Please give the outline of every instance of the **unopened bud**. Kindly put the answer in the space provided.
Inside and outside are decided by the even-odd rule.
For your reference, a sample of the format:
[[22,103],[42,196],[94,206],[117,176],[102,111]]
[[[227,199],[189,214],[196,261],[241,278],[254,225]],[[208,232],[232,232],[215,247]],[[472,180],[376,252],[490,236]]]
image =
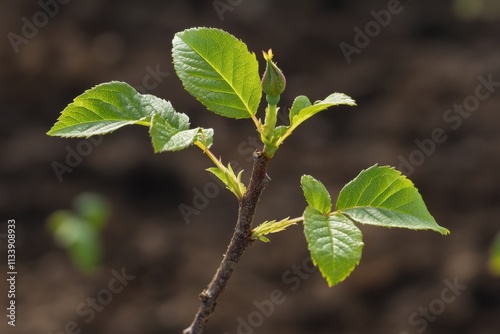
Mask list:
[[286,80],[282,72],[272,60],[273,56],[271,48],[267,53],[263,51],[263,55],[266,62],[266,68],[262,78],[262,88],[264,93],[270,97],[279,97],[284,90],[286,86]]

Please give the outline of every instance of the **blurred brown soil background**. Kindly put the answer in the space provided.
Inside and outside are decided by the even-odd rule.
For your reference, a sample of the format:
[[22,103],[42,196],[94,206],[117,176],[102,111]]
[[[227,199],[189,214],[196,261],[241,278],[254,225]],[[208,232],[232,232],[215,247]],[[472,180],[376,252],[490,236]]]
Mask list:
[[[402,159],[417,162],[403,169],[420,190],[437,222],[451,230],[451,235],[362,226],[365,245],[361,263],[346,281],[329,289],[318,272],[308,273],[302,265],[309,255],[300,225],[272,237],[270,244],[256,243],[243,257],[205,333],[342,334],[456,333],[497,334],[500,328],[500,281],[487,269],[489,247],[500,226],[500,124],[498,87],[465,118],[447,111],[475,94],[479,76],[500,82],[500,23],[493,10],[464,19],[451,1],[401,1],[402,10],[347,62],[339,46],[343,42],[354,45],[355,27],[362,29],[374,18],[370,11],[387,10],[388,1],[221,1],[232,8],[219,15],[212,1],[70,1],[60,7],[56,14],[15,52],[7,34],[21,34],[23,16],[30,20],[43,9],[36,1],[5,1],[0,4],[0,96],[2,116],[0,123],[0,233],[5,233],[7,219],[17,219],[17,327],[7,326],[4,314],[7,288],[4,268],[0,279],[2,313],[0,333],[61,333],[72,320],[76,325],[74,333],[127,334],[180,333],[190,322],[198,306],[197,295],[211,279],[233,231],[237,204],[229,192],[221,190],[188,225],[177,207],[182,203],[193,206],[194,189],[202,190],[214,180],[203,170],[211,165],[196,147],[183,152],[154,155],[146,128],[127,127],[103,138],[71,173],[65,173],[60,183],[51,165],[55,161],[65,164],[68,146],[75,149],[81,140],[52,138],[45,135],[63,109],[77,95],[99,83],[118,79],[139,87],[152,70],[161,70],[148,92],[170,100],[178,111],[188,113],[194,126],[215,128],[214,152],[226,161],[235,160],[244,168],[247,179],[250,171],[248,136],[256,136],[251,122],[223,119],[206,110],[184,90],[171,65],[171,43],[174,33],[193,26],[220,27],[245,41],[263,66],[261,51],[271,48],[289,83],[280,103],[284,112],[299,93],[318,101],[336,90],[354,97],[359,107],[341,107],[324,112],[303,125],[278,152],[270,166],[271,183],[264,193],[255,221],[300,216],[305,206],[299,183],[301,174],[310,174],[323,181],[334,195],[362,169],[374,164],[400,166]],[[104,261],[97,273],[89,277],[79,272],[44,227],[46,216],[58,209],[69,208],[74,197],[85,191],[101,193],[112,203],[112,215],[104,234]],[[136,277],[94,316],[78,314],[78,307],[107,287],[114,269]],[[274,306],[271,314],[258,316],[258,305],[278,289],[283,292],[282,303]],[[431,138],[436,128],[447,138],[424,153],[415,142]],[[466,286],[457,292],[452,302],[443,303],[442,296],[448,282]],[[5,238],[0,245],[2,264],[6,257]],[[413,313],[431,307],[427,318]]]

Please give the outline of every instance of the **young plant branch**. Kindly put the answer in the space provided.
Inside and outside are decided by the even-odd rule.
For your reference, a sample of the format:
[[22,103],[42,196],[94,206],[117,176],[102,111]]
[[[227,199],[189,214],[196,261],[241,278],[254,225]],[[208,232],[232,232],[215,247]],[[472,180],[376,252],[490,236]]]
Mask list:
[[[95,86],[74,99],[64,110],[48,134],[52,136],[71,137],[86,137],[110,133],[124,126],[133,124],[147,126],[155,153],[180,151],[194,145],[202,149],[216,166],[207,170],[221,180],[239,201],[238,217],[234,233],[219,268],[209,285],[200,295],[201,305],[192,323],[183,334],[198,334],[202,332],[244,251],[257,239],[267,243],[267,234],[279,232],[291,225],[303,222],[304,232],[313,261],[330,286],[336,285],[350,275],[361,259],[363,243],[361,230],[355,225],[362,224],[418,230],[432,230],[445,235],[449,233],[446,228],[439,226],[428,210],[418,190],[413,183],[394,168],[375,165],[360,172],[358,176],[344,186],[334,203],[326,187],[312,176],[304,175],[300,182],[307,204],[302,216],[298,218],[266,221],[252,230],[254,215],[262,192],[270,180],[266,172],[269,161],[283,143],[297,127],[316,114],[332,107],[343,105],[356,106],[355,100],[342,93],[333,93],[323,99],[312,103],[308,97],[301,95],[296,97],[288,113],[289,125],[277,125],[278,101],[286,86],[286,80],[282,72],[273,61],[273,51],[263,52],[266,68],[261,81],[259,75],[257,59],[242,41],[222,30],[210,28],[193,28],[177,33],[173,40],[172,55],[176,72],[188,92],[195,97],[209,110],[221,116],[236,119],[252,119],[264,145],[263,150],[255,152],[252,175],[247,189],[241,181],[241,172],[236,174],[229,163],[227,167],[208,148],[213,144],[214,130],[207,128],[190,128],[189,117],[176,111],[170,102],[149,94],[142,94],[126,83],[113,81]],[[262,97],[263,92],[268,103],[263,125],[256,115]]]
[[246,249],[253,243],[252,232],[252,226],[255,212],[262,192],[270,180],[267,173],[268,160],[260,150],[254,153],[254,162],[252,174],[248,188],[239,204],[238,217],[234,233],[227,250],[219,267],[212,280],[207,287],[199,296],[201,305],[191,325],[183,331],[183,334],[198,334],[202,333],[206,323],[215,309],[217,300],[225,289],[236,265]]

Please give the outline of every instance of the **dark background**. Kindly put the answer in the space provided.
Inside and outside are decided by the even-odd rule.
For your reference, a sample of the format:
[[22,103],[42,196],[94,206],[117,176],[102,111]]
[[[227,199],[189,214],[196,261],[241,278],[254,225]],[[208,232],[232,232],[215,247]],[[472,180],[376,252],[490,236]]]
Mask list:
[[[96,84],[118,79],[140,86],[150,70],[159,67],[165,74],[149,92],[171,101],[178,111],[188,113],[194,126],[215,128],[214,152],[226,161],[237,160],[249,176],[249,146],[237,147],[256,134],[250,121],[223,119],[205,110],[196,100],[184,92],[171,63],[171,43],[174,33],[193,26],[220,27],[245,41],[263,66],[261,51],[273,48],[275,59],[287,77],[288,86],[280,104],[285,111],[299,93],[318,100],[337,90],[355,98],[358,108],[339,107],[323,113],[301,126],[277,153],[268,170],[273,181],[265,192],[255,221],[301,216],[305,203],[299,185],[300,175],[311,174],[324,182],[333,196],[362,169],[375,164],[400,166],[401,158],[417,161],[413,169],[403,169],[420,190],[437,222],[451,230],[451,235],[362,226],[365,245],[361,263],[346,281],[329,289],[318,272],[296,275],[289,272],[293,265],[301,267],[308,254],[301,226],[290,227],[286,232],[271,236],[271,244],[256,243],[243,257],[205,333],[238,333],[238,318],[253,321],[257,328],[240,329],[239,333],[345,333],[422,333],[441,333],[497,334],[500,328],[500,284],[487,267],[490,245],[500,225],[500,148],[499,119],[500,94],[496,91],[454,129],[443,117],[448,109],[474,95],[479,76],[500,82],[500,15],[496,1],[401,1],[402,9],[348,64],[338,45],[342,42],[353,44],[356,26],[363,30],[373,17],[370,11],[387,10],[388,1],[233,1],[231,9],[219,15],[212,1],[73,1],[61,6],[52,19],[15,52],[8,38],[9,32],[21,35],[24,16],[30,21],[42,8],[34,1],[5,1],[0,4],[0,102],[2,113],[0,124],[0,233],[6,233],[7,219],[17,219],[17,327],[7,326],[4,314],[0,325],[1,333],[61,333],[68,321],[75,321],[82,333],[125,334],[179,333],[188,326],[198,306],[197,295],[211,279],[232,233],[238,204],[229,192],[221,190],[199,214],[191,216],[188,225],[178,209],[179,204],[193,205],[194,189],[202,190],[214,180],[203,170],[211,164],[195,147],[183,152],[154,155],[145,128],[127,127],[105,137],[60,183],[52,167],[54,161],[64,164],[68,147],[75,149],[82,140],[53,138],[45,135],[63,109],[76,96]],[[70,207],[75,196],[86,191],[98,192],[109,199],[113,210],[104,237],[104,261],[94,276],[85,276],[73,266],[65,250],[58,247],[45,227],[46,217],[56,210]],[[114,268],[136,277],[90,322],[76,312],[78,305],[108,286]],[[259,322],[254,302],[268,301],[274,289],[282,290],[285,300]],[[442,128],[447,138],[419,160],[415,140],[427,140],[436,128]],[[448,281],[465,286],[450,304],[439,301]],[[430,306],[439,313],[430,321],[410,322],[411,314]],[[4,277],[0,282],[2,306],[7,288]],[[2,262],[5,258],[5,239],[1,239]],[[472,6],[460,11],[458,5]]]

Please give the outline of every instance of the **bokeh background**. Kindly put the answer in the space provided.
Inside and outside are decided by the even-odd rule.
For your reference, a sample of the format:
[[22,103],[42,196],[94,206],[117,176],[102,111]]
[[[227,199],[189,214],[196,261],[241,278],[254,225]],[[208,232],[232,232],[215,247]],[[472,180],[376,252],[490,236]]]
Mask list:
[[[0,235],[1,263],[5,263],[7,219],[17,220],[17,327],[7,326],[4,314],[0,323],[1,333],[69,333],[136,334],[180,333],[191,321],[199,305],[197,295],[211,279],[233,231],[237,204],[229,192],[214,187],[213,179],[204,171],[211,163],[196,149],[154,156],[146,128],[126,127],[92,145],[89,153],[59,180],[53,168],[55,161],[64,165],[69,151],[88,146],[79,139],[52,138],[45,135],[63,109],[77,95],[99,83],[118,79],[171,101],[176,109],[189,115],[193,125],[215,128],[214,152],[227,161],[236,160],[249,176],[253,129],[250,121],[234,121],[213,115],[183,90],[171,63],[171,43],[174,33],[193,26],[219,27],[244,40],[262,63],[261,50],[273,49],[276,60],[287,76],[288,85],[280,103],[284,112],[299,93],[318,100],[337,90],[355,98],[358,108],[341,107],[322,113],[303,125],[278,152],[270,166],[271,183],[264,193],[255,221],[300,216],[305,206],[299,183],[300,175],[308,173],[323,181],[334,195],[362,169],[375,164],[400,166],[402,159],[413,159],[413,166],[402,170],[415,182],[437,222],[451,230],[451,235],[361,226],[365,243],[361,264],[346,281],[330,289],[317,271],[311,272],[301,225],[271,237],[271,244],[256,243],[243,257],[205,333],[272,333],[276,334],[371,333],[456,333],[497,334],[500,328],[500,282],[488,266],[491,245],[500,228],[500,127],[498,87],[468,115],[448,122],[444,117],[450,108],[474,97],[480,76],[500,82],[500,8],[496,0],[400,1],[400,11],[347,61],[339,45],[343,42],[354,46],[355,26],[362,30],[374,19],[372,11],[386,10],[395,1],[245,1],[123,1],[73,0],[63,4],[21,44],[11,43],[12,33],[22,36],[26,21],[43,23],[43,7],[35,1],[1,1],[0,6],[0,103],[3,115],[0,124]],[[46,218],[59,209],[70,209],[75,198],[84,191],[102,195],[111,205],[109,220],[102,232],[102,263],[92,275],[82,273],[46,227]],[[90,299],[104,296],[114,270],[134,276],[120,292],[90,313]],[[206,188],[213,191],[200,213],[185,219],[178,208],[180,204],[192,205],[196,192]],[[447,139],[424,155],[414,141],[428,139],[437,128],[443,129]],[[259,317],[257,304],[270,299],[274,290],[283,291],[282,303]],[[0,305],[7,303],[5,270],[2,264]],[[446,304],[441,293],[453,282],[461,288],[445,292]]]

